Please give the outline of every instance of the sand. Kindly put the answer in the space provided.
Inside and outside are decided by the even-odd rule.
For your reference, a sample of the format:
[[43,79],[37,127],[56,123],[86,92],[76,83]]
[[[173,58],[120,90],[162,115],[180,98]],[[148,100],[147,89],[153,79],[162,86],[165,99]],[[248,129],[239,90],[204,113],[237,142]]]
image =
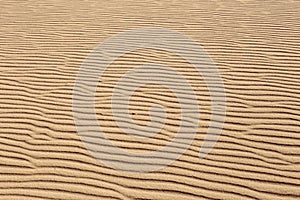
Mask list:
[[[300,198],[300,150],[299,146],[300,118],[300,48],[300,5],[299,1],[237,1],[231,0],[215,1],[74,1],[70,2],[61,0],[29,1],[1,1],[0,16],[0,184],[0,199],[159,199],[163,200],[224,199],[263,199],[276,200]],[[96,112],[99,124],[113,144],[129,152],[140,153],[155,151],[166,145],[175,136],[178,129],[178,114],[180,106],[174,94],[167,88],[154,85],[146,85],[137,90],[130,100],[130,115],[135,123],[143,127],[149,123],[149,108],[152,103],[158,103],[170,111],[161,132],[150,138],[133,137],[121,131],[113,119],[111,101],[114,86],[127,71],[146,62],[151,62],[171,66],[185,76],[194,89],[200,110],[200,121],[196,137],[185,153],[176,161],[157,171],[146,173],[120,171],[106,165],[101,160],[94,158],[81,139],[76,129],[72,108],[73,89],[80,66],[97,45],[113,35],[125,30],[143,27],[161,27],[177,31],[197,41],[211,57],[218,69],[223,81],[226,94],[226,116],[224,126],[218,141],[210,153],[205,158],[199,159],[199,153],[209,127],[211,115],[211,99],[205,82],[185,60],[172,53],[150,49],[143,49],[126,54],[115,60],[106,70],[98,84],[95,101]]]

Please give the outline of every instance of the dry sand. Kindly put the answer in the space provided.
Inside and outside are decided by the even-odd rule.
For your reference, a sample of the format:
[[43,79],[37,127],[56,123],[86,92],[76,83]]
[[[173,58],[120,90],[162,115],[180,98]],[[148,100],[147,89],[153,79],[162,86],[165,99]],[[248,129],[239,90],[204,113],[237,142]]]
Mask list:
[[[220,199],[263,199],[276,200],[300,198],[300,83],[300,2],[295,0],[277,1],[237,1],[231,0],[211,1],[71,1],[53,0],[39,1],[10,1],[1,1],[0,16],[0,180],[0,199],[163,199],[167,200]],[[210,98],[203,79],[196,74],[187,62],[170,53],[153,50],[142,50],[126,54],[115,61],[106,71],[97,89],[96,100],[97,116],[102,127],[114,144],[129,151],[140,152],[155,150],[165,145],[174,135],[178,127],[175,113],[168,122],[161,134],[149,139],[133,138],[119,131],[112,118],[110,100],[113,87],[116,82],[128,69],[146,62],[162,63],[173,67],[185,75],[193,86],[198,97],[201,110],[201,120],[198,133],[190,148],[175,162],[159,171],[148,173],[139,173],[119,171],[112,169],[90,155],[77,134],[72,112],[72,96],[75,79],[81,64],[93,49],[103,40],[121,31],[147,26],[154,27],[164,27],[178,31],[192,38],[204,47],[216,64],[223,79],[227,97],[227,113],[223,131],[213,151],[203,159],[199,159],[198,154],[210,121]],[[143,125],[147,124],[149,104],[153,101],[177,111],[179,105],[171,91],[153,86],[144,86],[132,98],[130,109],[135,123]]]

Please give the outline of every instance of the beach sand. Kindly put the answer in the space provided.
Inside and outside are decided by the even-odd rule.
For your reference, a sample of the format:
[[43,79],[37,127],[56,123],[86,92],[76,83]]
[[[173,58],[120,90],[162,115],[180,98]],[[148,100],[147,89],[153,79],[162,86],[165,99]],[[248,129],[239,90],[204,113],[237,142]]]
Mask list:
[[[52,0],[38,1],[1,1],[0,16],[0,193],[0,199],[125,199],[186,200],[211,199],[238,200],[242,199],[295,200],[300,198],[300,58],[300,1],[237,1],[231,0],[215,1],[115,1],[97,0],[73,1]],[[72,109],[73,90],[76,77],[81,65],[94,48],[106,39],[122,31],[142,27],[161,27],[177,31],[191,38],[202,46],[214,62],[224,83],[226,95],[226,117],[222,132],[216,145],[206,157],[199,159],[199,152],[210,123],[211,113],[211,100],[203,77],[199,76],[187,61],[169,52],[147,49],[130,52],[115,60],[105,71],[97,88],[95,106],[99,124],[113,144],[130,152],[141,153],[157,150],[165,145],[175,136],[178,129],[178,114],[180,106],[174,95],[168,88],[145,85],[135,92],[130,101],[130,113],[134,123],[144,126],[149,122],[149,108],[153,102],[171,110],[161,133],[149,139],[133,137],[119,130],[112,116],[111,98],[115,84],[129,69],[150,62],[171,66],[185,76],[195,91],[200,110],[200,123],[196,136],[191,145],[179,159],[160,170],[147,173],[130,172],[115,170],[92,156],[85,146],[76,130]]]

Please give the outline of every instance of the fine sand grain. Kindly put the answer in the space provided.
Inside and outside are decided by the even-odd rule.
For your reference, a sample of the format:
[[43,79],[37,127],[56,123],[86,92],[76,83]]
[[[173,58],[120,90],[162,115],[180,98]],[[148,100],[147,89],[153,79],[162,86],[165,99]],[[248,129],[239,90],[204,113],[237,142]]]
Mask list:
[[[136,1],[80,0],[68,1],[58,0],[32,1],[2,0],[0,10],[0,199],[68,199],[75,200],[96,199],[153,200],[244,199],[292,200],[300,199],[300,13],[300,2],[296,0],[274,1],[231,0],[217,1]],[[100,125],[112,143],[129,151],[143,153],[156,150],[166,145],[178,130],[178,114],[180,106],[173,93],[166,88],[155,85],[145,85],[135,92],[130,101],[130,114],[135,124],[146,125],[149,121],[149,109],[152,103],[159,103],[169,112],[162,132],[148,139],[130,136],[120,131],[114,121],[111,110],[111,98],[114,85],[128,70],[147,62],[166,65],[174,68],[186,77],[197,95],[201,112],[199,130],[191,146],[178,160],[161,170],[149,173],[126,172],[114,170],[93,157],[85,147],[76,130],[72,110],[72,97],[75,80],[81,64],[97,45],[111,36],[125,30],[139,27],[162,27],[174,30],[188,36],[199,43],[213,59],[223,80],[226,93],[226,118],[222,132],[213,150],[205,158],[199,159],[199,151],[210,122],[211,106],[210,96],[204,81],[194,70],[187,61],[169,52],[151,49],[141,49],[124,55],[115,60],[104,73],[98,86],[95,101],[97,117]]]

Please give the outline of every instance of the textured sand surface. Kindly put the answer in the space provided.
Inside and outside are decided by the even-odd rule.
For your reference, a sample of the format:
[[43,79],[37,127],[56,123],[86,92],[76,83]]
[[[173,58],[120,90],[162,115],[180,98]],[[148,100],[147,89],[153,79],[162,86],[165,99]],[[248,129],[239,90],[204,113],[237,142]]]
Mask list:
[[[0,183],[0,199],[162,199],[166,200],[221,199],[267,199],[271,200],[300,199],[300,47],[300,2],[295,0],[277,1],[228,0],[220,1],[95,1],[64,1],[60,0],[32,1],[0,0]],[[90,155],[77,134],[72,112],[72,96],[75,79],[81,64],[89,54],[100,42],[116,33],[129,29],[148,26],[153,27],[164,27],[178,31],[192,38],[204,47],[216,64],[223,79],[227,98],[227,113],[224,129],[213,151],[203,159],[199,159],[198,154],[210,121],[210,98],[204,82],[193,70],[185,60],[171,53],[148,49],[131,52],[117,59],[106,71],[99,85],[96,96],[96,106],[99,122],[114,144],[129,151],[142,152],[155,150],[165,145],[178,129],[177,115],[179,106],[171,92],[164,88],[153,85],[140,88],[131,99],[130,110],[135,123],[145,125],[149,121],[148,108],[152,102],[159,103],[172,111],[161,134],[147,140],[128,136],[119,131],[111,115],[110,98],[115,83],[126,71],[147,61],[170,66],[184,74],[190,82],[199,98],[199,105],[201,109],[201,120],[198,133],[190,148],[176,162],[157,172],[145,173],[124,172],[111,169]]]

